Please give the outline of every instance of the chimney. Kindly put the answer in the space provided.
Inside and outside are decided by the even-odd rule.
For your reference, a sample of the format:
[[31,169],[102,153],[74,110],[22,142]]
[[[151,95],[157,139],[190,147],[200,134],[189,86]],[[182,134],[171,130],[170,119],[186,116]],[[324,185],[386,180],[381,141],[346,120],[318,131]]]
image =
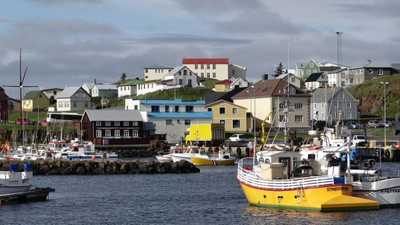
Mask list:
[[96,79],[93,79],[93,84],[96,84]]
[[262,80],[268,80],[268,74],[263,74],[262,76]]

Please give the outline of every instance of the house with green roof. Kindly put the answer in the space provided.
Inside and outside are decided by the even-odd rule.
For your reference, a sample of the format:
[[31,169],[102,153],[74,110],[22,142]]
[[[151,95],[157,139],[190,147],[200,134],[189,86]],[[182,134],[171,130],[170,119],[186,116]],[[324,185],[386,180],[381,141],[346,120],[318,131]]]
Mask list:
[[139,79],[133,79],[118,85],[117,87],[118,91],[118,97],[119,99],[133,96],[137,95],[137,85],[140,84],[144,83],[144,81]]
[[45,109],[49,107],[49,98],[40,90],[34,90],[36,91],[31,91],[27,93],[24,97],[22,101],[22,110],[24,111],[33,112],[31,111],[41,110]]

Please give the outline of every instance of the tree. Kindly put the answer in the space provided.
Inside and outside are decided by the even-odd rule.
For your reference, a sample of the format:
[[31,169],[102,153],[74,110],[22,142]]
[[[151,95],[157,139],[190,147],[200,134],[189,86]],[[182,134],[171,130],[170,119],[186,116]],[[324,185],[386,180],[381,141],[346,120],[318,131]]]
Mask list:
[[125,73],[123,73],[120,79],[121,81],[125,81],[126,77],[127,77]]
[[283,75],[283,71],[284,69],[282,63],[280,62],[278,67],[276,68],[276,72],[275,70],[273,77],[274,76],[275,78],[281,75],[282,73]]

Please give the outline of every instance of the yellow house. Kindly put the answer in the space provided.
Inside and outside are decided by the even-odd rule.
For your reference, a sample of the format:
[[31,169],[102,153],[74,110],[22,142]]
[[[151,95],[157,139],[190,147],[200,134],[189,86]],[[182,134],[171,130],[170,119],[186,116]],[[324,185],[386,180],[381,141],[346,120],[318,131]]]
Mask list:
[[25,111],[32,111],[41,110],[45,109],[49,107],[49,98],[41,91],[29,91],[24,97],[22,101],[22,110]]
[[232,77],[232,78],[220,81],[215,83],[215,92],[228,92],[235,88],[236,86],[240,88],[243,88],[248,86],[248,82],[244,80],[241,78],[236,78]]
[[218,100],[218,101],[208,104],[204,107],[209,111],[212,111],[213,119],[213,123],[225,123],[225,131],[230,132],[246,132],[247,128],[247,108],[240,106],[224,100]]

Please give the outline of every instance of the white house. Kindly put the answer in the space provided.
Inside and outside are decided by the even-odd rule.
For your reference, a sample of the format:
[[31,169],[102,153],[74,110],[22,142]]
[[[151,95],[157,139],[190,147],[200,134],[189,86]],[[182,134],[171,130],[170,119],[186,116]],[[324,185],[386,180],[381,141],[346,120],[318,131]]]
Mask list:
[[158,65],[154,65],[150,66],[144,68],[144,80],[147,81],[156,80],[160,80],[173,69],[173,67],[159,64]]
[[90,95],[92,95],[92,90],[94,86],[96,83],[96,79],[94,79],[93,82],[89,83],[91,82],[86,82],[82,84],[82,88]]
[[301,78],[291,73],[284,73],[286,74],[282,74],[275,79],[283,79],[285,80],[292,85],[297,86],[295,87],[301,88]]
[[223,80],[228,79],[232,77],[239,77],[245,80],[246,78],[246,74],[247,68],[236,64],[229,64],[229,58],[183,58],[182,64],[188,68],[200,77],[203,78],[211,78],[219,80]]
[[95,84],[92,89],[92,97],[108,97],[110,96],[118,93],[118,89],[117,89],[116,85],[110,84]]
[[183,87],[184,86],[193,87],[197,87],[199,84],[199,77],[193,72],[185,66],[176,67],[163,77],[161,81],[148,82],[140,84],[137,84],[137,94],[139,95],[148,93],[160,90]]
[[118,90],[118,97],[119,99],[133,96],[137,95],[137,85],[139,84],[143,84],[144,82],[143,80],[135,79],[133,79],[121,84],[120,84],[117,86]]
[[305,81],[306,90],[313,90],[317,88],[324,87],[326,83],[327,85],[328,80],[327,76],[322,72],[317,72],[319,73],[312,73]]
[[63,91],[58,94],[57,99],[57,111],[78,111],[82,110],[91,109],[92,105],[91,100],[91,96],[81,87],[65,87]]

